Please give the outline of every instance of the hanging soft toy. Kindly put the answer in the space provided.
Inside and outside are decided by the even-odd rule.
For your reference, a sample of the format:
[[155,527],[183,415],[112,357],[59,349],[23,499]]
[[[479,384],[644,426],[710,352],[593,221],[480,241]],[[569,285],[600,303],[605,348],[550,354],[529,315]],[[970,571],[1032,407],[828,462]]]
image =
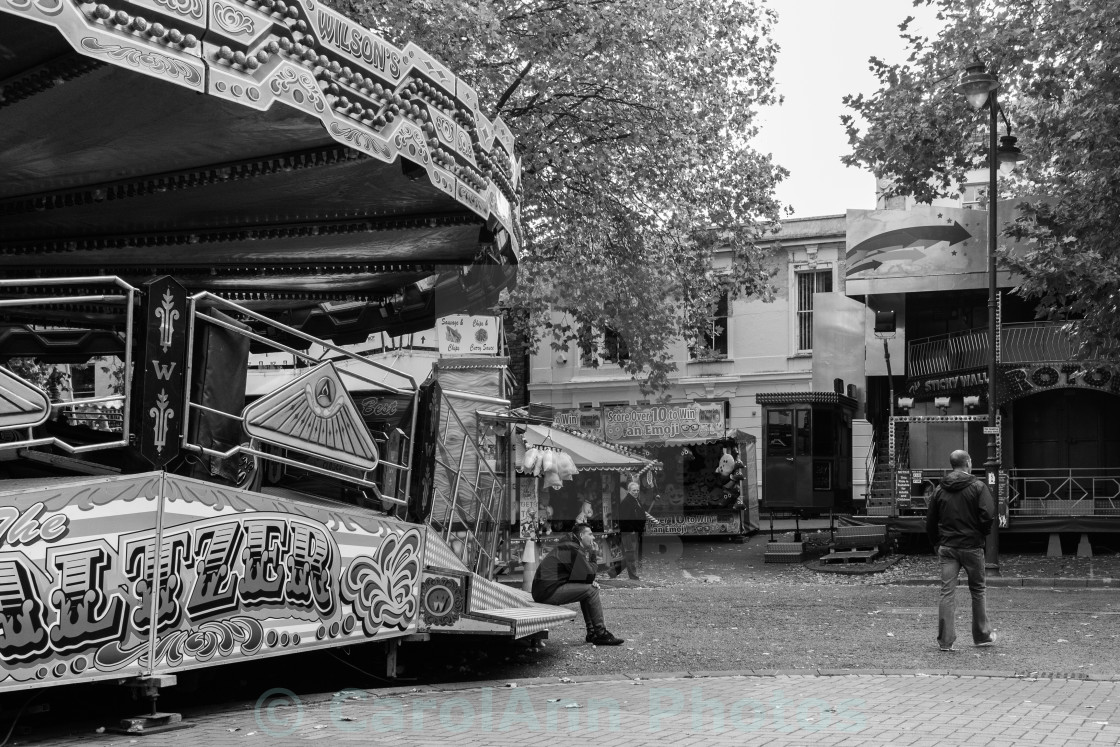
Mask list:
[[727,480],[731,475],[735,468],[735,458],[730,454],[728,449],[725,448],[717,466],[716,472]]
[[575,523],[590,523],[594,514],[594,510],[591,503],[584,499],[581,503],[581,507],[579,512],[575,518]]
[[738,450],[733,447],[724,449],[717,466],[716,473],[726,480],[722,486],[725,499],[729,502],[734,502],[732,508],[739,509],[744,507],[738,485],[744,478],[744,464],[739,458]]

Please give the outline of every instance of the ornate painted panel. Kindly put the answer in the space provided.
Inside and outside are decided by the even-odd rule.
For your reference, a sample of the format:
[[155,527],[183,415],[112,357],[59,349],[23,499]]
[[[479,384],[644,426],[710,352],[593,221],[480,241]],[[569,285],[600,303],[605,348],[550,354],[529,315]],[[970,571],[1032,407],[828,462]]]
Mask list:
[[142,674],[147,663],[138,657],[122,661],[114,655],[119,648],[146,650],[152,587],[141,562],[145,547],[156,535],[160,476],[154,473],[120,478],[79,478],[51,481],[50,486],[21,490],[5,490],[0,500],[0,691],[111,677],[124,677]]
[[0,691],[77,681],[165,673],[245,659],[406,635],[418,629],[425,528],[362,512],[270,497],[172,475],[148,474],[117,478],[76,479],[3,495],[0,511]]
[[[417,630],[424,536],[422,527],[389,520],[363,511],[276,498],[256,493],[229,490],[212,484],[184,478],[170,478],[167,485],[159,566],[168,574],[157,583],[162,590],[154,649],[156,670],[167,671],[403,635]],[[121,661],[148,656],[143,650],[122,647],[114,653]]]

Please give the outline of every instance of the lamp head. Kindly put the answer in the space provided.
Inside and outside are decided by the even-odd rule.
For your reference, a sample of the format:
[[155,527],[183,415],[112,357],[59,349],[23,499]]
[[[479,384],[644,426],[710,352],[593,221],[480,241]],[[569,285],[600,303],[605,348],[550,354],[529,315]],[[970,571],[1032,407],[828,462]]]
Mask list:
[[1011,135],[1007,135],[1000,138],[1001,143],[997,151],[997,158],[1000,170],[1003,174],[1008,175],[1014,171],[1018,163],[1026,159],[1021,150],[1016,146],[1017,138]]
[[966,97],[972,107],[977,110],[982,109],[988,99],[989,94],[998,87],[998,79],[986,70],[985,64],[976,62],[967,66],[959,84],[954,90]]

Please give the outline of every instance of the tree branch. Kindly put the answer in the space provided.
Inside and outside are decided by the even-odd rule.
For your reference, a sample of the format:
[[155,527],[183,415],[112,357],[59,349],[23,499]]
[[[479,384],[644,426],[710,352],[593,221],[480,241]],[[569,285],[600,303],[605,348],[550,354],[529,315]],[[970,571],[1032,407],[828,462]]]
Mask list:
[[534,61],[530,60],[525,66],[521,72],[501,96],[493,109],[495,117],[501,112],[502,108],[520,85],[528,74],[532,69],[534,65]]

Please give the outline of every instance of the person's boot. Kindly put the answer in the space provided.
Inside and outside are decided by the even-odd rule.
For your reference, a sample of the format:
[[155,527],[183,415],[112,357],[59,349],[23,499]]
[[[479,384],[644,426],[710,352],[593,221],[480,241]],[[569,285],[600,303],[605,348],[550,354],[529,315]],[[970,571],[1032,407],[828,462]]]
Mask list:
[[598,646],[615,646],[624,643],[624,639],[618,638],[604,628],[599,629],[595,635],[588,640],[589,643]]
[[598,634],[598,630],[594,626],[587,622],[587,631],[585,639],[586,643],[591,643]]

